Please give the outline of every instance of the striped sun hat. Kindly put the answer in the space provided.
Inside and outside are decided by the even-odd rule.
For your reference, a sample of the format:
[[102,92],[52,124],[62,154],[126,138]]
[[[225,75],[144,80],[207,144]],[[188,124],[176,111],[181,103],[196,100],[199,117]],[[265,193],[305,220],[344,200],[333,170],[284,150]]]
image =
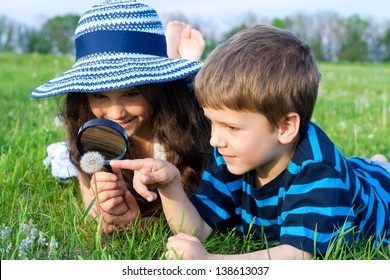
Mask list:
[[109,91],[139,85],[172,81],[184,78],[196,73],[200,68],[202,64],[196,61],[168,58],[163,25],[156,11],[147,5],[128,0],[107,0],[102,3],[94,6],[82,15],[78,23],[75,33],[76,62],[69,70],[35,89],[30,96],[34,98],[40,98],[49,97],[71,92],[87,93]]

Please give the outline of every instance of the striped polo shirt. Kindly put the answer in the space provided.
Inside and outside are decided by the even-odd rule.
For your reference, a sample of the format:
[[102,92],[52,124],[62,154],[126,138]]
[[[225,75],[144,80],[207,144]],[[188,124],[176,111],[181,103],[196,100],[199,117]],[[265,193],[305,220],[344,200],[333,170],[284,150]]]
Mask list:
[[215,230],[227,231],[234,228],[237,233],[245,237],[250,236],[257,240],[265,240],[269,243],[287,244],[311,253],[325,253],[337,238],[342,238],[347,244],[374,235],[376,242],[383,240],[388,244],[390,240],[390,174],[382,168],[361,158],[345,158],[321,129],[311,122],[307,129],[300,132],[300,140],[293,157],[285,170],[269,183],[259,188],[255,188],[253,182],[255,170],[239,176],[230,173],[222,157],[216,150],[205,171],[198,192],[190,198],[204,221]]

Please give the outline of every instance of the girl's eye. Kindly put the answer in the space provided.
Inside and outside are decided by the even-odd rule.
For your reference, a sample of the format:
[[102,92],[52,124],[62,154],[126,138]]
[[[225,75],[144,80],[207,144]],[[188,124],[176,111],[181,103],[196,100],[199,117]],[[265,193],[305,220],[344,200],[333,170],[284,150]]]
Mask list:
[[93,98],[98,99],[102,99],[106,97],[105,95],[98,93],[93,93],[92,96]]
[[133,97],[137,96],[141,93],[137,91],[131,91],[133,92],[129,92],[125,93],[125,96],[132,97]]

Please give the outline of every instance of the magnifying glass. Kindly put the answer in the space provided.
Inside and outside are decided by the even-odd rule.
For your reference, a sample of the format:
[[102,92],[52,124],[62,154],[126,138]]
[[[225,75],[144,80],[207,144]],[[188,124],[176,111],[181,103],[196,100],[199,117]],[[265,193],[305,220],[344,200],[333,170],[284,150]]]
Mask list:
[[77,139],[77,147],[82,157],[90,152],[96,152],[103,157],[103,165],[108,171],[112,171],[109,164],[110,160],[119,160],[123,158],[127,152],[128,142],[128,135],[124,128],[112,121],[99,118],[88,121],[79,128]]

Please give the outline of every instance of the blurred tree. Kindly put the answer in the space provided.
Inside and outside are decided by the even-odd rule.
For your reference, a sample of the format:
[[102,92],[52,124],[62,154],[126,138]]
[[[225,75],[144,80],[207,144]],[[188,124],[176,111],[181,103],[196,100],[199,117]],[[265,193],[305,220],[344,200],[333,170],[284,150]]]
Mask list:
[[42,31],[35,28],[20,26],[18,29],[18,46],[21,51],[25,53],[37,53],[46,54],[52,52],[52,43],[42,32]]
[[284,21],[287,29],[289,30],[300,38],[305,41],[309,41],[311,37],[313,37],[316,31],[314,27],[314,21],[315,21],[314,17],[306,15],[301,13],[298,13],[290,17],[287,17]]
[[248,14],[244,15],[242,19],[238,25],[232,27],[229,31],[222,34],[220,42],[224,41],[231,37],[235,34],[245,29],[253,26],[257,24],[258,24],[257,17],[252,13],[246,13]]
[[315,51],[315,54],[323,58],[319,60],[330,61],[337,61],[341,45],[341,41],[343,36],[343,31],[342,26],[344,26],[344,20],[337,13],[331,12],[324,12],[315,15],[315,24],[312,28],[316,30],[317,39],[314,38],[315,44],[321,44],[321,50]]
[[217,47],[218,43],[218,41],[213,37],[207,37],[207,36],[205,37],[206,45],[202,56],[202,60],[205,60],[210,53]]
[[278,28],[283,29],[288,29],[288,28],[290,24],[289,20],[288,18],[284,19],[276,18],[272,20],[271,25]]
[[220,41],[224,41],[231,37],[237,33],[243,30],[248,28],[250,26],[246,25],[248,24],[242,23],[238,26],[233,27],[230,31],[227,32],[222,35],[222,40]]
[[78,21],[81,16],[73,14],[68,14],[63,16],[57,16],[46,21],[42,28],[42,32],[47,39],[52,42],[52,52],[62,54],[70,54],[74,53],[74,33],[77,26]]
[[369,22],[361,18],[357,15],[349,17],[345,22],[344,29],[344,35],[341,41],[341,47],[339,57],[340,61],[341,60],[356,62],[364,62],[368,60],[368,51],[367,32],[370,26]]
[[326,60],[325,53],[323,47],[323,38],[321,33],[319,32],[317,32],[314,36],[310,38],[309,42],[308,42],[312,49],[312,51],[316,60],[320,61],[324,61]]
[[382,56],[382,60],[385,62],[390,62],[390,26],[388,26],[383,37],[379,38],[379,45],[381,49]]
[[[263,19],[256,18],[256,14],[250,13],[234,18],[228,18],[225,25],[224,21],[218,24],[215,18],[197,17],[188,18],[184,13],[173,13],[165,17],[165,22],[176,20],[187,22],[202,32],[206,40],[206,47],[202,59],[206,58],[211,51],[220,43],[243,29],[259,24],[269,24],[284,29],[289,30],[310,44],[317,60],[330,61],[336,61],[340,60],[360,62],[365,61],[377,62],[390,61],[390,25],[385,23],[377,24],[371,19],[364,19],[356,15],[344,19],[333,12],[322,12],[315,15],[296,14],[285,18]],[[80,16],[72,14],[57,16],[49,19],[39,28],[26,27],[10,20],[5,15],[0,15],[0,51],[30,52],[64,54],[74,54],[74,32]]]
[[276,24],[283,27],[282,28],[287,29],[309,44],[311,48],[313,53],[317,60],[324,60],[325,58],[323,47],[323,38],[321,32],[320,33],[316,27],[317,25],[317,18],[312,16],[305,15],[305,14],[298,13],[293,16],[285,18],[284,20],[273,21],[273,25]]
[[15,26],[12,22],[12,21],[8,19],[5,15],[0,15],[0,51],[14,51],[15,49],[14,42],[15,36],[14,32]]

